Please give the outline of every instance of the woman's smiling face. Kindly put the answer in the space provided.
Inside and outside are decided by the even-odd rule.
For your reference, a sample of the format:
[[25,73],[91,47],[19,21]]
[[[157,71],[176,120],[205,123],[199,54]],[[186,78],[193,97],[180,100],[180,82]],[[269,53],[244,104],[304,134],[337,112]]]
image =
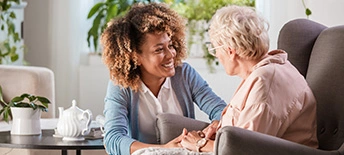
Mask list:
[[151,80],[164,79],[164,78],[173,76],[175,73],[175,65],[174,67],[175,62],[174,59],[176,55],[176,51],[173,46],[172,43],[171,38],[166,34],[168,33],[149,33],[145,35],[145,41],[139,49],[143,52],[139,54],[138,55],[138,63],[140,67],[141,71],[141,76],[142,80],[147,79]]

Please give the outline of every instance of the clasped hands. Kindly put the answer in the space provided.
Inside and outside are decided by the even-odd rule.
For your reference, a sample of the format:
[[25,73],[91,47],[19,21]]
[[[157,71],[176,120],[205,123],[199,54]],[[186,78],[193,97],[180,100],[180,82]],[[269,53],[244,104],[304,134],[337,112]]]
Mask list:
[[211,123],[211,124],[201,131],[186,131],[188,130],[184,128],[182,134],[177,137],[166,144],[165,143],[164,147],[169,148],[181,147],[196,152],[196,145],[197,141],[203,138],[214,141],[215,139],[217,128],[219,123],[220,122],[216,120]]

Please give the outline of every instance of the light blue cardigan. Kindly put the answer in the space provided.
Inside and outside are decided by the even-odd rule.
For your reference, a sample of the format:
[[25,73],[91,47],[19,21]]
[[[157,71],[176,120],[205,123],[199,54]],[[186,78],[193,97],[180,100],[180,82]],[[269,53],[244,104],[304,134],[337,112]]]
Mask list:
[[[104,114],[106,119],[105,122],[105,129],[104,144],[106,147],[107,154],[120,155],[130,155],[130,145],[137,140],[143,142],[145,142],[138,139],[140,132],[138,129],[138,105],[139,95],[129,88],[123,89],[109,81],[105,102]],[[195,117],[194,110],[194,103],[196,103],[201,110],[208,114],[210,120],[220,120],[222,110],[225,108],[226,104],[221,98],[217,96],[197,72],[187,63],[184,63],[180,66],[176,67],[175,74],[171,79],[171,84],[177,97],[185,117],[193,118]]]

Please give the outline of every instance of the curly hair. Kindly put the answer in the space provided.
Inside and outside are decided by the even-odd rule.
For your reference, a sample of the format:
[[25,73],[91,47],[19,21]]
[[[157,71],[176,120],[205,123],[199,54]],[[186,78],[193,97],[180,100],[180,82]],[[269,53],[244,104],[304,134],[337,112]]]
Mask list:
[[257,60],[264,56],[268,51],[269,47],[269,43],[268,30],[269,25],[267,21],[261,16],[256,12],[254,8],[245,6],[241,6],[229,5],[218,10],[212,18],[210,27],[209,32],[211,39],[219,44],[223,45],[232,49],[235,49],[237,54],[241,57],[247,59],[253,59]]
[[141,54],[140,47],[145,43],[145,34],[150,33],[167,33],[171,40],[176,52],[176,56],[174,60],[175,66],[180,65],[186,56],[185,35],[185,20],[176,12],[171,9],[164,3],[154,3],[144,4],[138,3],[133,6],[125,16],[118,18],[116,18],[109,22],[101,37],[101,43],[103,47],[102,59],[104,63],[108,68],[110,72],[110,78],[114,83],[119,85],[124,88],[130,88],[137,92],[140,88],[140,66],[137,65],[137,58],[136,54]]

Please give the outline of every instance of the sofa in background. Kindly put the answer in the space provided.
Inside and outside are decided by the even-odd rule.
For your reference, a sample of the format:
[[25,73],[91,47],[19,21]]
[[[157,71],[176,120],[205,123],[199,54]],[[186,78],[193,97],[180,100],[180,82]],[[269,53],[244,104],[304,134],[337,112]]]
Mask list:
[[[240,128],[236,127],[228,126],[222,128],[217,132],[214,151],[215,155],[240,155],[244,154],[265,155],[338,155],[344,154],[344,53],[344,26],[327,27],[316,22],[306,19],[295,19],[285,24],[280,31],[278,42],[278,48],[285,50],[288,54],[288,58],[296,67],[305,78],[313,92],[317,101],[317,135],[319,143],[319,149],[312,148],[272,136]],[[164,143],[179,135],[184,127],[188,128],[187,124],[196,125],[198,120],[190,120],[194,123],[182,123],[183,119],[178,116],[172,116],[169,114],[161,114],[157,120],[157,132],[159,139],[165,139]],[[167,130],[180,131],[177,135],[172,135],[171,132],[165,133]],[[178,119],[173,118],[178,117]]]

